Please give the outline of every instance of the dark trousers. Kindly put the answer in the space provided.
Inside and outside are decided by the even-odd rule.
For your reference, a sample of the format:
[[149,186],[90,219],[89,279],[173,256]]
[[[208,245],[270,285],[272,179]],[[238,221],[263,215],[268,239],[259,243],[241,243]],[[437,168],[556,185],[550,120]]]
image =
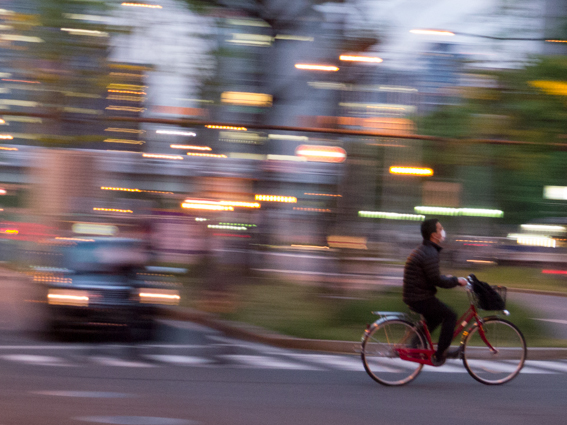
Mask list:
[[422,315],[425,319],[429,332],[432,333],[441,323],[441,331],[436,354],[441,355],[448,349],[451,343],[457,320],[456,313],[449,307],[436,298],[429,298],[431,299],[408,303],[410,309]]

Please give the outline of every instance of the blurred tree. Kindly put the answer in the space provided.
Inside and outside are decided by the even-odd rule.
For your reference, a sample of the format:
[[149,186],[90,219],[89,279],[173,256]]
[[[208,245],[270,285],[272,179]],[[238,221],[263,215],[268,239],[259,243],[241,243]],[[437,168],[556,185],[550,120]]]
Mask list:
[[[380,42],[380,32],[375,22],[370,22],[356,1],[340,0],[296,0],[290,1],[270,0],[179,0],[189,5],[190,9],[201,14],[217,18],[219,44],[213,53],[217,56],[217,72],[213,75],[204,75],[202,93],[204,98],[219,104],[221,91],[227,86],[227,74],[233,77],[237,71],[223,69],[223,58],[240,57],[246,59],[246,65],[250,70],[250,80],[238,83],[251,86],[255,83],[273,98],[273,108],[247,108],[257,114],[247,117],[252,121],[270,124],[282,124],[274,121],[274,112],[279,104],[284,103],[295,97],[289,81],[278,81],[278,73],[274,71],[274,64],[282,64],[282,58],[288,56],[289,42],[284,36],[297,34],[308,35],[318,38],[326,38],[327,42],[322,44],[320,50],[311,60],[315,62],[319,60],[338,61],[331,52],[362,52]],[[256,33],[263,44],[260,50],[252,45],[247,51],[237,50],[223,46],[222,40],[227,23],[232,18],[249,19],[250,32]],[[321,23],[326,20],[319,6],[339,3],[344,8],[329,14],[335,16],[326,25],[334,30],[321,32]],[[350,15],[358,22],[347,24]],[[306,96],[304,89],[298,96]]]
[[[127,31],[126,29],[109,24],[108,13],[116,2],[109,0],[28,0],[36,13],[28,17],[28,27],[21,29],[39,38],[42,42],[29,44],[15,62],[14,66],[20,74],[41,83],[41,89],[27,95],[28,99],[37,101],[41,112],[59,115],[60,120],[46,121],[38,130],[37,141],[43,146],[90,146],[94,143],[102,141],[103,136],[99,130],[102,125],[89,121],[91,117],[101,115],[104,108],[104,93],[109,80],[107,62],[110,46],[109,42],[111,33]],[[74,124],[66,118],[84,120],[82,124]]]
[[[442,108],[427,116],[418,119],[418,133],[447,137],[455,139],[452,143],[444,144],[442,150],[439,143],[429,144],[436,149],[428,151],[432,161],[449,169],[448,174],[457,175],[458,167],[480,165],[494,167],[493,179],[496,201],[505,211],[506,221],[516,222],[547,215],[565,215],[560,204],[544,204],[542,197],[544,185],[567,185],[567,179],[563,172],[567,159],[564,148],[553,144],[565,145],[567,140],[566,124],[567,120],[567,57],[546,57],[536,58],[520,70],[487,71],[483,74],[490,76],[495,84],[473,88],[460,104]],[[478,145],[473,139],[510,140],[524,142],[519,144]]]

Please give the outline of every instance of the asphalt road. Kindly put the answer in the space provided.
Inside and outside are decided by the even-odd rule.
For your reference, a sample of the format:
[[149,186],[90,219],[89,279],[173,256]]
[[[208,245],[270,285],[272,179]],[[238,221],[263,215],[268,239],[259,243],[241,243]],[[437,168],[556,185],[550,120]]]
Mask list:
[[458,363],[438,368],[428,368],[411,384],[400,388],[383,387],[371,380],[363,370],[358,357],[285,350],[227,339],[201,328],[181,330],[176,322],[164,323],[190,339],[190,334],[199,333],[207,342],[200,344],[165,343],[133,347],[112,342],[88,343],[50,343],[20,339],[20,345],[0,345],[0,423],[4,425],[105,423],[124,424],[161,424],[260,425],[373,423],[382,424],[500,424],[505,425],[564,424],[567,362],[561,361],[528,364],[518,378],[503,386],[487,387],[473,380]]
[[[438,368],[428,368],[411,384],[398,388],[382,387],[367,376],[358,357],[279,349],[263,345],[228,339],[216,331],[187,322],[162,321],[156,342],[138,345],[128,345],[113,337],[72,338],[66,341],[47,341],[21,331],[27,322],[25,312],[17,302],[20,285],[4,279],[0,301],[0,425],[108,423],[121,424],[202,424],[221,425],[338,424],[363,422],[383,424],[475,424],[482,423],[507,425],[530,424],[563,424],[565,413],[567,361],[528,361],[520,376],[504,386],[489,387],[474,381],[458,362]],[[562,314],[563,299],[555,299],[556,318]],[[542,307],[550,307],[551,300],[537,299]]]

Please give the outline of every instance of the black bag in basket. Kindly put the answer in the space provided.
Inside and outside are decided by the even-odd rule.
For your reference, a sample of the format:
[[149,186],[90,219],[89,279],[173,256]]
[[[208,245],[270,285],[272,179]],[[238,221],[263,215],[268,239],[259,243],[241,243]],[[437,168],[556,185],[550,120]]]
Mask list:
[[478,307],[484,310],[505,310],[505,302],[501,295],[491,286],[488,283],[478,280],[474,274],[472,274],[468,277],[470,277],[472,281],[473,290],[477,298],[478,303]]

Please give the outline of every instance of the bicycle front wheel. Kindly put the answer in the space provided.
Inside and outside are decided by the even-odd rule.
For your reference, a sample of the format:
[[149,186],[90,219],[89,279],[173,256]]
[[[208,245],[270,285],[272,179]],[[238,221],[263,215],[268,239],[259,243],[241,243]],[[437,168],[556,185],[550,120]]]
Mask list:
[[479,325],[475,326],[467,336],[464,343],[463,360],[464,366],[472,377],[483,384],[492,385],[504,384],[517,376],[523,367],[527,352],[525,339],[522,333],[514,324],[499,318],[485,319],[482,326],[487,340],[496,351],[492,351],[481,338]]
[[362,342],[361,358],[365,369],[372,379],[381,384],[391,386],[403,385],[415,379],[423,368],[421,364],[400,359],[395,348],[424,348],[425,344],[421,334],[417,332],[410,322],[398,319],[391,319],[371,326]]

